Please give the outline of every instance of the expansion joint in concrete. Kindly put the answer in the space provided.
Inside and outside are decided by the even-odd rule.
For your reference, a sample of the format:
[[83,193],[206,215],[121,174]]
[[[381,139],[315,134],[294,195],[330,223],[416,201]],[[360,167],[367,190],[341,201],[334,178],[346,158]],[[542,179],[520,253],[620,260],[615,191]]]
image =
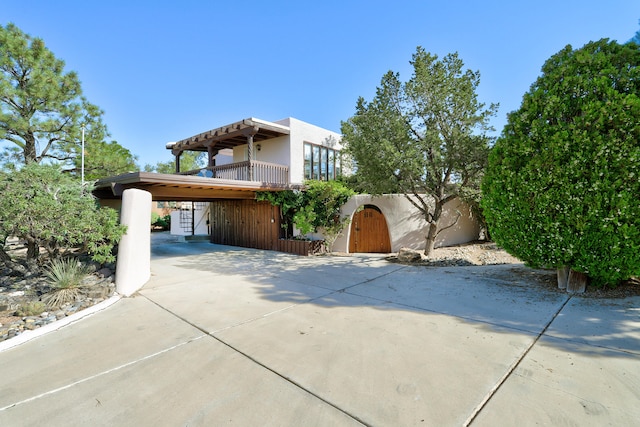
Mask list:
[[236,353],[244,357],[253,363],[268,371],[302,391],[319,400],[364,426],[370,426],[355,415],[340,407],[319,395],[309,390],[302,385],[290,378],[269,367],[253,357],[232,345],[214,334],[207,331],[201,327],[189,321],[183,317],[160,305],[146,296],[143,296],[148,300],[163,310],[193,327],[207,335]]
[[541,331],[519,357],[515,361],[506,372],[475,409],[463,425],[466,427],[470,426],[479,414],[485,407],[506,381],[513,373],[528,354],[546,332],[550,326],[571,299],[571,295],[569,295],[554,314]]

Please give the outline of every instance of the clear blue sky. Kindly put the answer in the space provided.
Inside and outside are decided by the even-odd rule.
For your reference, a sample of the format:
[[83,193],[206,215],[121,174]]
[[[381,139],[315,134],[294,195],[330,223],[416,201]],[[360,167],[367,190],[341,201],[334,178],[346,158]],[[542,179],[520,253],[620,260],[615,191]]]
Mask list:
[[545,60],[568,44],[577,47],[604,37],[625,43],[639,28],[640,0],[593,0],[377,1],[324,0],[320,1],[194,1],[142,1],[0,0],[0,25],[12,22],[28,34],[42,38],[53,53],[79,74],[85,96],[105,111],[104,119],[114,139],[138,156],[140,165],[172,159],[164,144],[248,117],[277,120],[290,116],[339,132],[340,122],[353,114],[358,96],[371,100],[383,74],[389,70],[400,72],[403,81],[410,77],[409,59],[419,45],[440,56],[457,51],[467,67],[481,72],[480,101],[500,103],[499,115],[492,122],[499,132],[505,124],[507,113],[519,107],[522,96],[537,77]]

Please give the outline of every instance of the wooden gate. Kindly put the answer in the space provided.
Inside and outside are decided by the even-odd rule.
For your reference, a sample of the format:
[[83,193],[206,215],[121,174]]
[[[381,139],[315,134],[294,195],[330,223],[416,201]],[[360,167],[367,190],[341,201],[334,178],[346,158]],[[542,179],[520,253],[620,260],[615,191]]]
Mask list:
[[391,244],[387,224],[384,216],[377,206],[369,205],[365,205],[361,211],[355,213],[351,225],[349,248],[349,252],[354,253],[387,253],[391,252]]
[[211,243],[237,246],[260,249],[278,250],[278,246],[280,218],[278,209],[267,202],[259,202],[252,200],[219,200],[211,203]]

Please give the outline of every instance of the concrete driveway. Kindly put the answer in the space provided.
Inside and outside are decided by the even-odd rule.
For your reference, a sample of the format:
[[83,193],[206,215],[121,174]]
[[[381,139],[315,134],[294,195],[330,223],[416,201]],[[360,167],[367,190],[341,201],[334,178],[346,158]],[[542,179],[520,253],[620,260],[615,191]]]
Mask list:
[[637,425],[640,412],[640,298],[604,301],[570,297],[531,284],[530,273],[521,266],[427,268],[388,263],[382,256],[300,257],[274,252],[167,240],[153,245],[152,279],[139,293],[79,321],[0,353],[0,426],[42,425],[195,426],[233,425],[248,426],[386,426]]

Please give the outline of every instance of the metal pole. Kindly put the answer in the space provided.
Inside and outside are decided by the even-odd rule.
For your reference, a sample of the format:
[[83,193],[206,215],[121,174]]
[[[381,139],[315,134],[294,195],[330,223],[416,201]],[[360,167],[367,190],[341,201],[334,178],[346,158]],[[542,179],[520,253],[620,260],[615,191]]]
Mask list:
[[82,149],[81,156],[81,182],[83,188],[84,186],[84,173],[85,153],[84,146],[85,140],[85,126],[86,125],[82,124],[82,138],[81,151]]

